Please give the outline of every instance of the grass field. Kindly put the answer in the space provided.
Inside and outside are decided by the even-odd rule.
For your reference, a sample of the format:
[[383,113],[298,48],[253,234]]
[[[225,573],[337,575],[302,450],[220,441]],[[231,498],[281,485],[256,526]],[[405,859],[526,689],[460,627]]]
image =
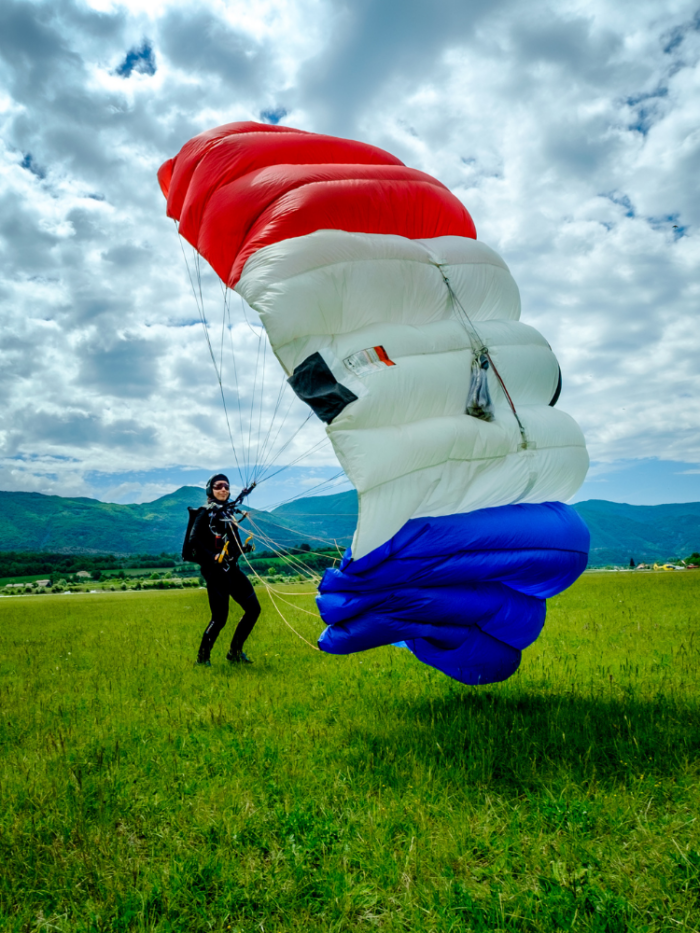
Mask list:
[[[466,688],[417,663],[406,650],[388,648],[346,658],[325,657],[291,635],[263,592],[263,615],[247,647],[256,664],[233,669],[224,662],[229,627],[216,647],[211,670],[192,665],[206,614],[206,594],[199,590],[0,599],[0,846],[1,931],[145,931],[275,933],[286,931],[533,931],[698,931],[700,927],[700,643],[700,573],[636,575],[588,574],[550,605],[546,630],[509,683],[482,688]],[[280,602],[290,622],[312,641],[322,628],[318,619]],[[284,599],[312,611],[313,599],[285,586]]]

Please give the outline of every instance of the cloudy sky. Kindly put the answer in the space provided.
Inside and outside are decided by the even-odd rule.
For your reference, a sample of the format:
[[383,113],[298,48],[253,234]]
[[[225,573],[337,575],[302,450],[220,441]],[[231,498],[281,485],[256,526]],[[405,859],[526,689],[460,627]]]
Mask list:
[[[187,274],[196,272],[190,253],[184,257],[155,179],[158,166],[197,132],[227,121],[255,119],[365,140],[383,147],[449,185],[473,215],[480,237],[505,257],[522,291],[523,319],[546,335],[563,366],[564,388],[559,406],[576,417],[586,434],[594,466],[579,496],[641,503],[700,500],[700,236],[700,15],[695,0],[588,2],[490,0],[209,0],[204,3],[4,0],[0,6],[0,487],[124,501],[148,501],[185,483],[201,483],[214,467],[235,468],[217,379]],[[234,435],[264,437],[276,405],[277,415],[266,445],[271,468],[315,451],[269,482],[254,504],[269,505],[335,476],[338,468],[318,423],[295,402],[268,352],[264,385],[256,361],[267,352],[254,316],[233,299],[221,349],[223,300],[213,277],[202,270],[205,309]],[[240,461],[249,457],[245,442],[237,446]],[[228,340],[236,347],[236,375]]]

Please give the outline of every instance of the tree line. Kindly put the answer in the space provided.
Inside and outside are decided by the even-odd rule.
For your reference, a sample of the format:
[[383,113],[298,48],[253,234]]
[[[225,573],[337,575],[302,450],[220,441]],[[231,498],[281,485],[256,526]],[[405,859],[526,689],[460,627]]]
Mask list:
[[0,577],[61,574],[62,575],[74,574],[80,571],[89,571],[93,577],[96,572],[113,572],[122,569],[172,568],[183,562],[177,554],[163,552],[159,555],[142,554],[127,557],[110,554],[75,554],[36,552],[0,551]]
[[[157,554],[118,555],[110,554],[75,554],[36,552],[0,551],[0,578],[22,577],[44,575],[53,582],[60,578],[67,579],[82,571],[88,571],[94,581],[109,576],[124,579],[126,571],[142,569],[171,569],[181,574],[199,574],[198,565],[183,562],[179,554],[168,552]],[[298,547],[276,552],[266,550],[255,552],[249,556],[250,563],[256,572],[263,575],[269,573],[294,574],[298,572],[297,566],[301,564],[309,570],[319,572],[338,563],[340,552],[335,548],[322,548],[313,552],[307,543]],[[241,561],[241,569],[247,570],[247,562]]]

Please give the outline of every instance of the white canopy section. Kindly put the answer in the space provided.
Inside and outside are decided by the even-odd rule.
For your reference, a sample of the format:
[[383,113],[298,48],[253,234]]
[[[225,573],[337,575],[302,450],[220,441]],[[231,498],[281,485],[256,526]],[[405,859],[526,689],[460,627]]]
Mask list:
[[[484,243],[458,236],[415,241],[400,237],[329,230],[281,242],[257,251],[248,261],[236,289],[261,316],[276,355],[289,375],[316,353],[351,399],[326,428],[340,462],[359,494],[359,518],[353,546],[354,557],[361,557],[390,538],[412,517],[445,515],[518,502],[567,500],[583,482],[589,464],[582,433],[571,417],[549,406],[558,385],[559,366],[548,344],[532,327],[519,323],[519,291],[504,261]],[[487,377],[496,412],[491,423],[465,414],[474,350],[474,334],[463,314],[473,323],[513,401],[526,439],[492,368]]]

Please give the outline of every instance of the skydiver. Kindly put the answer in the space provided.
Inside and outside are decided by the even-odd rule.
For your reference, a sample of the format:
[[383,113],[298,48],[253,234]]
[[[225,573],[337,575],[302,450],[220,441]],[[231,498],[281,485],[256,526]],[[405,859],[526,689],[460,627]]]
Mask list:
[[229,596],[240,606],[244,613],[237,626],[226,659],[232,663],[253,663],[242,649],[260,614],[261,608],[252,584],[237,565],[241,555],[252,550],[252,546],[242,544],[238,525],[249,515],[236,509],[230,501],[230,486],[228,478],[223,474],[214,474],[206,484],[207,505],[196,518],[190,534],[190,542],[206,583],[211,615],[211,619],[204,633],[198,653],[197,664],[211,666],[210,654],[219,634],[226,624],[229,611]]

